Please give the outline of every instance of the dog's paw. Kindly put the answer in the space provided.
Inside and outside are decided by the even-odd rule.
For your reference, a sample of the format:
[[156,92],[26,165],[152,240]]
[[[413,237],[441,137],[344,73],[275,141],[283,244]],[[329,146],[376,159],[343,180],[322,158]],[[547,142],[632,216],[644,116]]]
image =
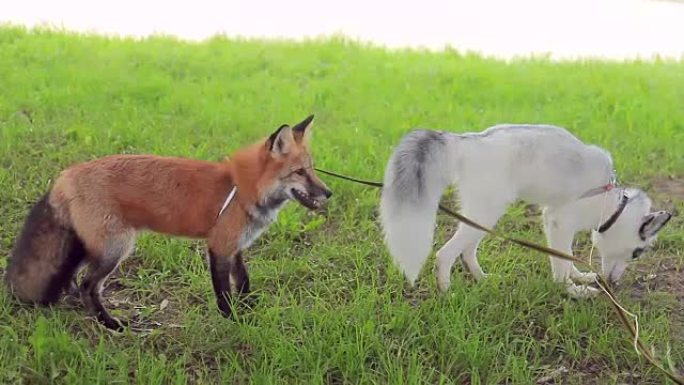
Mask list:
[[596,296],[602,292],[598,289],[584,285],[569,284],[567,287],[567,291],[570,297],[578,299],[591,298]]
[[592,272],[577,272],[573,274],[572,273],[571,278],[572,280],[578,283],[584,284],[588,284],[593,283],[597,280],[597,274]]
[[438,277],[437,281],[437,285],[439,292],[443,294],[447,292],[450,286],[450,276],[445,279]]

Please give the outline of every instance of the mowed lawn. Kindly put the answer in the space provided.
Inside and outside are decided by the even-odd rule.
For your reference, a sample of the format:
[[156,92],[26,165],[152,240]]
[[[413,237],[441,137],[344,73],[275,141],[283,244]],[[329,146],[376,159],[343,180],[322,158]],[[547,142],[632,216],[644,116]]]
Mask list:
[[[217,311],[201,242],[147,234],[140,238],[134,255],[120,266],[105,291],[106,306],[117,315],[149,331],[112,334],[86,317],[78,300],[66,299],[50,309],[20,305],[0,288],[0,383],[63,384],[307,383],[582,384],[663,384],[666,378],[635,353],[631,342],[605,299],[571,300],[551,281],[548,257],[487,237],[480,249],[480,261],[492,278],[477,284],[460,268],[454,269],[452,290],[444,296],[437,292],[431,258],[416,287],[406,286],[384,247],[377,219],[378,191],[322,176],[335,193],[324,214],[311,214],[292,202],[247,254],[252,283],[261,300],[253,311],[243,311],[235,322],[223,319]],[[388,51],[339,39],[301,43],[233,40],[218,38],[197,45],[162,37],[136,41],[2,27],[0,33],[0,274],[30,206],[48,189],[60,170],[71,164],[109,154],[148,153],[218,160],[237,148],[269,134],[282,123],[294,123],[315,112],[313,151],[317,166],[369,179],[381,180],[388,155],[404,134],[416,127],[476,132],[496,123],[548,123],[566,127],[583,140],[611,150],[621,183],[647,189],[658,208],[684,211],[684,62],[612,63],[594,61],[555,63],[541,58],[508,63],[455,52]],[[621,302],[639,315],[641,335],[668,367],[684,370],[684,221],[677,215],[661,233],[656,249],[630,269],[618,291]],[[513,206],[497,227],[510,234],[543,243],[538,209],[521,203]],[[439,245],[454,230],[454,220],[439,216]],[[586,258],[590,252],[586,234],[577,241],[576,253]]]

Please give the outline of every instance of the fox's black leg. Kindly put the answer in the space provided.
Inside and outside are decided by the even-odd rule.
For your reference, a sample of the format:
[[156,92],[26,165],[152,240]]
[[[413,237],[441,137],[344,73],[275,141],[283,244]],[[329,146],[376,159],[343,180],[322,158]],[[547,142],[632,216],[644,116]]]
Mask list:
[[76,277],[73,277],[70,281],[69,286],[67,290],[68,295],[75,296],[73,297],[78,297],[80,294],[80,289],[77,282]]
[[67,257],[61,265],[58,271],[50,280],[46,288],[44,295],[44,299],[48,303],[52,303],[58,299],[65,290],[70,294],[78,297],[79,291],[76,281],[76,276],[84,261],[87,254],[84,245],[75,233],[71,230],[69,230],[70,233],[65,243],[65,247],[69,248]]
[[256,304],[256,298],[251,294],[249,277],[243,257],[242,252],[238,252],[234,259],[231,272],[231,279],[233,280],[240,297],[240,303],[252,309]]
[[110,329],[121,331],[124,327],[123,323],[110,315],[101,303],[101,293],[105,281],[118,265],[120,261],[126,257],[132,251],[133,247],[134,237],[107,241],[103,258],[90,258],[91,261],[87,272],[80,286],[81,297],[85,307],[89,314],[95,317],[101,324]]
[[249,278],[243,258],[241,250],[235,255],[234,260],[232,267],[231,273],[231,277],[234,281],[237,290],[240,295],[246,295],[250,293],[250,283]]
[[218,307],[224,317],[230,318],[232,314],[230,303],[231,294],[230,283],[231,262],[229,257],[221,256],[217,255],[211,248],[208,250],[209,258],[209,263],[211,272],[212,282],[217,301]]
[[122,330],[124,326],[120,321],[110,315],[101,303],[101,292],[105,280],[113,271],[117,267],[119,260],[110,260],[96,261],[91,264],[88,271],[85,276],[81,285],[81,297],[85,307],[89,314],[95,317],[102,324],[109,329],[118,330]]

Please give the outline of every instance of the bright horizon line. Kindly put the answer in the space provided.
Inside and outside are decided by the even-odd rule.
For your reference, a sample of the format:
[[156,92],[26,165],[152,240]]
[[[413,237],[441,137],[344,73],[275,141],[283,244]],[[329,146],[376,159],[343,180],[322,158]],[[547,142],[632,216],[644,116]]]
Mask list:
[[276,0],[195,0],[183,3],[154,0],[124,0],[95,4],[86,0],[65,0],[58,3],[47,0],[26,0],[9,4],[0,16],[0,23],[35,28],[46,27],[54,30],[126,38],[143,38],[161,35],[187,41],[201,41],[216,37],[294,41],[311,40],[340,36],[364,44],[391,49],[425,49],[433,51],[453,50],[501,59],[541,57],[557,60],[598,59],[607,60],[684,60],[684,4],[657,0],[579,0],[569,1],[519,0],[514,3],[504,0],[481,0],[476,2],[439,0],[423,0],[420,4],[381,0],[349,0],[343,1],[291,0],[286,3]]

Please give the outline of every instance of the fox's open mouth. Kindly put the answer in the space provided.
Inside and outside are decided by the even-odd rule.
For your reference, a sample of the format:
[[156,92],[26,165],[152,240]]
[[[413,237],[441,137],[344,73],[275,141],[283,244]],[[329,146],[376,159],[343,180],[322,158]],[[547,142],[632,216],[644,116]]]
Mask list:
[[319,208],[321,204],[320,200],[313,199],[308,193],[293,188],[291,191],[292,195],[299,203],[308,208],[312,210]]

